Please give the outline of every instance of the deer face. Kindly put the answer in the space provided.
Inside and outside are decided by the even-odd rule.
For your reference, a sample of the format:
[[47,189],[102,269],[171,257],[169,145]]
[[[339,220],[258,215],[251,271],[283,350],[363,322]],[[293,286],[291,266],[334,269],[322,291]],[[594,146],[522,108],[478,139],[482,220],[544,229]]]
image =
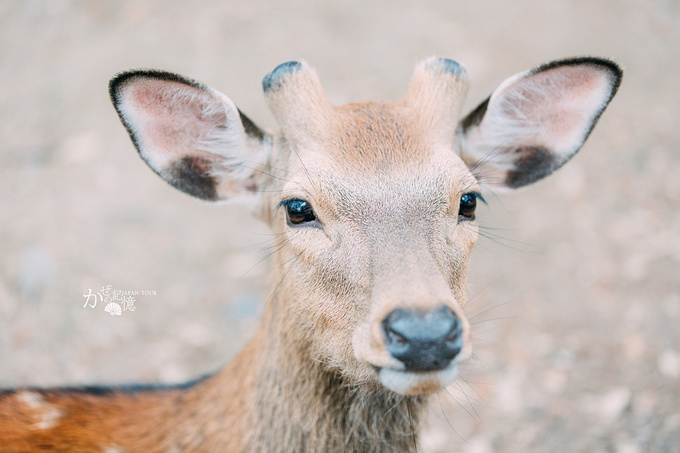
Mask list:
[[460,122],[458,117],[467,89],[466,71],[452,60],[430,58],[418,66],[407,96],[401,103],[364,103],[335,107],[326,100],[315,72],[302,63],[286,63],[276,68],[263,82],[265,95],[282,131],[271,137],[256,127],[221,93],[180,76],[148,71],[124,73],[111,80],[112,100],[142,157],[161,177],[187,193],[208,200],[241,200],[268,222],[283,244],[275,256],[275,295],[265,316],[266,328],[286,347],[358,383],[383,385],[400,394],[432,393],[448,385],[456,376],[458,363],[470,355],[469,324],[464,314],[469,257],[478,234],[474,210],[481,197],[481,185],[510,189],[529,184],[551,173],[576,153],[613,95],[620,80],[620,69],[607,60],[577,59],[552,63],[507,79],[482,105]]
[[269,206],[275,230],[287,241],[281,252],[283,268],[290,269],[283,283],[286,294],[295,294],[290,301],[299,317],[291,316],[289,330],[304,324],[312,334],[309,340],[315,359],[342,371],[354,380],[364,381],[378,378],[387,386],[402,393],[414,393],[437,389],[455,374],[454,362],[469,355],[468,324],[462,310],[466,298],[465,284],[469,255],[477,235],[473,209],[480,186],[456,152],[454,140],[441,140],[420,126],[419,112],[412,106],[369,103],[329,109],[325,133],[314,138],[297,136],[286,140],[283,148],[288,149],[286,177],[277,183],[279,196]]

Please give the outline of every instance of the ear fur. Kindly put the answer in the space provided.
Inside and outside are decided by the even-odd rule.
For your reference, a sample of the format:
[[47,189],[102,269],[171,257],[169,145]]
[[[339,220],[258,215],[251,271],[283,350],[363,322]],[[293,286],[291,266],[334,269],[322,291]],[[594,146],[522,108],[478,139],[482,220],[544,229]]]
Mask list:
[[515,189],[532,183],[550,174],[564,164],[579,150],[619,87],[622,76],[621,68],[610,60],[588,57],[554,61],[525,72],[517,74],[504,81],[489,97],[460,122],[459,131],[462,147],[462,158],[477,174],[481,182],[495,189]]
[[436,134],[441,130],[445,137],[450,137],[460,116],[461,109],[469,88],[467,71],[458,62],[445,58],[431,57],[422,61],[417,65],[406,96],[404,102],[418,111],[421,124],[430,134]]
[[304,61],[289,61],[279,65],[264,77],[262,84],[263,91],[269,107],[279,126],[288,140],[295,143],[303,142],[309,139],[324,140],[327,132],[332,115],[332,106],[328,100],[315,70]]
[[192,196],[209,201],[240,200],[250,204],[260,183],[257,168],[266,162],[271,146],[271,139],[237,109],[231,100],[221,93],[196,81],[168,72],[149,70],[133,70],[118,74],[111,80],[109,86],[111,99],[119,115],[140,155],[153,170],[171,185]]

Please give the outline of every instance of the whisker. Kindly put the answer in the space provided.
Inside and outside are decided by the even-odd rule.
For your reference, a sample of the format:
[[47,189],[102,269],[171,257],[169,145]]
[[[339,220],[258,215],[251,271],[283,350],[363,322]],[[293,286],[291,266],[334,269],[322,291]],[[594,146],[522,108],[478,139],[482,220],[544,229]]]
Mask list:
[[506,140],[505,140],[492,149],[487,153],[480,159],[470,168],[470,172],[474,174],[474,172],[477,168],[486,163],[490,160],[492,156],[498,152],[500,152],[500,148],[501,146]]
[[241,164],[243,167],[255,172],[257,172],[275,179],[280,180],[284,182],[291,182],[291,181],[272,174],[254,167],[250,167],[246,165]]
[[478,413],[471,400],[467,394],[463,389],[458,381],[454,381],[453,384],[455,384],[461,392],[465,397],[470,407],[474,413],[476,421],[481,421],[481,418]]
[[[282,236],[284,236],[284,233],[273,234],[269,233],[270,234],[250,233],[257,236],[268,236],[269,239],[240,247],[236,250],[243,251],[249,250],[251,249],[265,246],[265,244],[269,244],[278,239]],[[271,247],[270,244],[265,247]]]
[[[298,258],[301,256],[302,252],[300,252],[297,256],[287,262],[292,262],[289,267],[284,273],[281,279],[276,285],[273,290],[271,294],[264,305],[265,309],[269,303],[273,298],[281,285],[290,271],[296,263]],[[280,266],[283,266],[288,263],[284,263]]]
[[469,443],[454,427],[449,420],[443,407],[443,405],[441,399],[441,394],[437,394],[440,409],[444,418],[449,426],[458,437],[461,440],[466,444],[469,445]]
[[277,244],[269,248],[270,252],[268,253],[251,267],[242,275],[237,279],[237,282],[244,278],[247,274],[260,264],[284,248],[288,243],[288,241],[284,239]]
[[414,427],[414,424],[409,403],[407,400],[406,405],[409,420],[411,432],[411,437],[413,440],[414,451],[417,453],[418,449],[416,435],[416,431]]
[[529,247],[532,245],[530,244],[526,244],[521,242],[508,239],[501,236],[495,235],[489,233],[485,233],[480,231],[479,236],[492,242],[500,246],[507,248],[511,250],[517,251],[525,253],[538,253],[538,251],[517,247],[506,242],[516,243],[519,245],[523,245]]
[[476,420],[478,419],[473,415],[473,413],[468,410],[465,406],[465,405],[460,402],[456,397],[449,392],[448,388],[443,389],[447,395],[448,394],[451,399],[456,402],[457,405],[462,409],[472,418]]
[[487,308],[468,317],[468,321],[472,321],[486,313],[490,312],[490,311],[498,309],[511,303],[516,302],[520,299],[519,297],[515,297],[504,302],[502,302]]
[[477,398],[478,399],[477,404],[484,404],[484,399],[478,391],[471,384],[468,380],[461,376],[459,376],[459,379],[469,387],[475,394]]
[[504,317],[500,317],[481,320],[473,322],[471,322],[471,325],[473,325],[477,326],[484,323],[491,322],[496,322],[506,320],[524,320],[527,318],[520,316],[506,316]]

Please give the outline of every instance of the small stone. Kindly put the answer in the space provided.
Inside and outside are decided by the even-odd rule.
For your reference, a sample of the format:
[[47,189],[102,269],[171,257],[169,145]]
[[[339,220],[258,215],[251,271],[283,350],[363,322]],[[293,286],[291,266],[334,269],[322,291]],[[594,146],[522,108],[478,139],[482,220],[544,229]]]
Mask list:
[[9,319],[17,310],[19,305],[17,300],[15,296],[11,293],[8,287],[0,280],[0,316],[4,319]]
[[676,431],[680,429],[680,414],[676,414],[667,418],[664,423],[664,430],[667,432],[671,432]]
[[263,303],[258,297],[252,294],[244,294],[246,295],[241,295],[235,298],[230,305],[229,314],[232,319],[243,320],[255,319],[258,317],[260,309]]
[[420,446],[423,451],[428,451],[432,452],[439,451],[445,451],[450,441],[444,430],[437,427],[428,427],[423,431],[419,437],[420,441]]
[[24,251],[19,268],[19,285],[22,295],[30,299],[35,300],[40,296],[47,285],[52,278],[54,273],[54,266],[53,261],[49,254],[42,248],[38,246],[33,246]]
[[676,379],[680,378],[680,355],[678,352],[671,350],[667,350],[662,352],[658,359],[658,368],[661,374],[666,377],[672,379]]
[[68,137],[61,146],[60,152],[66,162],[70,164],[78,164],[90,162],[97,158],[100,142],[95,132],[91,131],[89,132],[79,133]]
[[618,443],[616,446],[616,453],[640,453],[640,450],[637,445],[629,441],[625,441],[625,442]]
[[210,328],[199,322],[191,322],[181,327],[178,333],[181,340],[195,347],[205,347],[213,343],[213,336]]
[[633,334],[624,338],[623,345],[624,355],[628,361],[634,363],[638,363],[643,357],[646,349],[646,345],[645,340],[643,336],[639,334]]
[[675,318],[680,314],[680,295],[677,294],[673,294],[668,296],[662,305],[662,309],[667,316]]
[[555,369],[567,371],[571,369],[575,362],[575,354],[570,349],[562,348],[555,353],[551,358],[551,360]]
[[522,390],[524,380],[524,376],[522,372],[518,370],[510,370],[497,379],[495,387],[495,405],[501,413],[521,413],[525,407],[525,402],[524,393]]
[[632,393],[629,388],[620,387],[611,390],[601,397],[599,404],[599,409],[598,411],[600,416],[607,421],[613,421],[620,417],[623,412],[629,405],[631,401]]
[[182,382],[186,381],[190,377],[186,370],[177,365],[173,363],[164,365],[160,368],[159,375],[160,380],[164,382],[174,383],[177,382]]
[[562,370],[554,369],[550,369],[545,372],[544,377],[544,386],[547,391],[553,394],[557,394],[562,393],[566,385],[567,381],[567,374]]

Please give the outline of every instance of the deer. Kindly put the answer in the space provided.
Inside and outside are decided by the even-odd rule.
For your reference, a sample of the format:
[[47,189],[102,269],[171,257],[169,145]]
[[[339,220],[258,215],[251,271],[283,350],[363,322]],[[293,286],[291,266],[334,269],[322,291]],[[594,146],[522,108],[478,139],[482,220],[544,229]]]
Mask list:
[[281,64],[263,78],[263,92],[279,128],[273,133],[257,126],[223,93],[182,75],[156,70],[131,70],[117,74],[109,83],[111,100],[140,156],[156,174],[180,191],[209,203],[239,203],[269,226],[283,242],[272,258],[272,294],[266,304],[258,330],[237,357],[220,371],[188,383],[110,387],[16,388],[0,392],[0,450],[7,453],[43,450],[91,452],[416,452],[419,428],[430,398],[456,380],[459,368],[472,354],[470,323],[465,314],[469,257],[480,232],[475,212],[485,190],[515,191],[552,174],[577,153],[621,84],[622,70],[613,60],[583,56],[553,61],[505,79],[483,103],[464,116],[460,114],[469,86],[465,68],[451,59],[432,57],[418,63],[404,99],[397,102],[375,101],[334,105],[327,99],[316,72],[303,60]]

